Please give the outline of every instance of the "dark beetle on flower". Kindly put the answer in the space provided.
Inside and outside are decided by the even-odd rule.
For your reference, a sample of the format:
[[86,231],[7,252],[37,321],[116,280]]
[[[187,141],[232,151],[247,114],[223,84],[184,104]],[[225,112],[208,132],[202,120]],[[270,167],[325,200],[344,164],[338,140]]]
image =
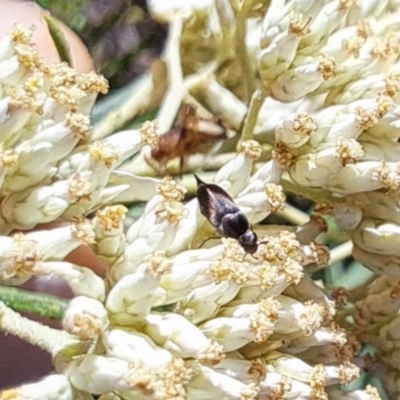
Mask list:
[[215,184],[208,184],[202,181],[199,177],[195,175],[198,187],[197,192],[197,196],[200,206],[201,212],[217,230],[221,236],[231,238],[237,239],[247,254],[253,254],[257,251],[258,243],[257,235],[253,230],[247,218],[234,201],[222,188]]

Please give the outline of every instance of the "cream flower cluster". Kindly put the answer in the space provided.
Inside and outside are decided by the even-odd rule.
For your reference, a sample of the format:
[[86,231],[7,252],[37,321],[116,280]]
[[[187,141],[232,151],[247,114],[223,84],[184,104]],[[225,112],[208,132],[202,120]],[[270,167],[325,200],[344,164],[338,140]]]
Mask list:
[[[123,161],[157,142],[157,135],[169,127],[182,100],[195,99],[238,130],[242,125],[244,133],[237,154],[215,174],[213,181],[230,193],[257,231],[257,224],[286,205],[282,186],[321,202],[316,211],[334,215],[339,225],[350,232],[356,258],[380,274],[395,275],[397,263],[397,201],[398,171],[396,149],[398,71],[395,66],[399,54],[396,2],[337,0],[310,1],[148,0],[153,17],[171,25],[166,60],[172,80],[161,106],[158,127],[150,122],[141,129],[117,133],[99,141],[91,140],[89,113],[95,94],[106,91],[106,82],[94,74],[80,75],[64,65],[48,65],[33,49],[28,31],[18,27],[0,41],[0,175],[1,179],[0,236],[0,277],[2,284],[19,285],[34,275],[56,275],[66,280],[76,296],[70,303],[63,318],[64,331],[57,331],[29,321],[0,302],[0,328],[41,346],[52,354],[57,374],[32,384],[4,391],[0,399],[76,399],[100,395],[100,399],[220,400],[285,399],[380,399],[375,387],[352,391],[344,386],[359,377],[360,369],[353,362],[362,341],[374,344],[390,372],[384,377],[392,393],[398,393],[397,336],[397,280],[382,276],[354,302],[353,322],[346,325],[350,335],[334,321],[340,316],[334,294],[311,280],[308,270],[328,264],[329,251],[314,240],[325,228],[318,217],[290,232],[280,227],[263,238],[255,257],[248,256],[234,239],[225,239],[217,246],[196,248],[195,243],[210,235],[210,227],[200,212],[197,198],[183,202],[187,190],[169,177],[159,181],[117,169]],[[63,261],[66,255],[82,244],[90,246],[108,268],[105,280],[87,268]],[[125,229],[126,208],[120,202],[147,201],[142,216]],[[263,143],[274,143],[273,158],[259,163]],[[23,233],[41,223],[64,221],[56,227]]]
[[[399,90],[400,86],[400,40],[398,29],[400,11],[398,2],[369,0],[283,1],[251,1],[243,3],[225,0],[186,2],[184,8],[179,1],[149,1],[154,17],[176,27],[173,17],[179,15],[184,23],[178,32],[183,79],[181,86],[185,100],[193,97],[237,129],[243,128],[245,139],[249,134],[262,143],[274,145],[273,160],[260,166],[255,176],[274,170],[274,183],[280,183],[290,191],[312,199],[319,203],[314,211],[333,216],[339,226],[348,232],[352,242],[354,257],[381,278],[372,284],[370,280],[346,295],[346,300],[353,309],[350,325],[339,319],[360,341],[374,345],[377,351],[376,366],[390,393],[396,398],[400,395],[400,372],[397,361],[398,281],[400,274],[400,220],[398,215],[400,172]],[[203,74],[197,81],[192,77],[196,74]]]

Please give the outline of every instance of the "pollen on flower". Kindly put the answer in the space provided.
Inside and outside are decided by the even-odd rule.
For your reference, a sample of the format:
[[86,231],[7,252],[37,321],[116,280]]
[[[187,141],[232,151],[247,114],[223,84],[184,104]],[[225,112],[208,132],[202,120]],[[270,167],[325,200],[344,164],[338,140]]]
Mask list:
[[226,358],[226,353],[225,355],[223,346],[213,339],[210,339],[211,343],[209,347],[201,353],[199,354],[197,358],[198,358],[200,362],[206,365],[216,365]]
[[95,243],[95,233],[93,229],[92,224],[87,220],[82,217],[76,217],[75,222],[71,227],[73,237],[79,241],[83,244],[89,246]]
[[314,207],[314,212],[324,215],[333,215],[335,209],[333,204],[327,201],[323,201],[319,203],[317,203]]
[[193,370],[185,365],[184,360],[178,357],[173,357],[172,361],[161,370],[157,375],[159,379],[156,386],[156,390],[155,394],[156,398],[162,400],[166,399],[171,400],[185,400],[187,396],[183,385],[187,385],[193,377]]
[[262,380],[266,377],[267,373],[267,365],[260,359],[253,359],[252,361],[251,359],[251,364],[248,373],[258,382]]
[[27,78],[24,84],[24,89],[28,92],[36,93],[43,88],[44,81],[43,77],[43,73],[35,71],[29,78]]
[[181,202],[177,201],[170,200],[166,200],[159,204],[156,208],[155,213],[159,218],[163,219],[167,219],[170,224],[174,224],[178,222],[187,216],[186,210]]
[[352,138],[339,137],[336,150],[336,157],[339,158],[342,165],[343,166],[356,163],[356,160],[360,158],[364,155],[364,150],[363,152],[362,146],[359,142]]
[[396,163],[396,168],[392,168],[385,160],[382,160],[379,165],[379,166],[375,168],[373,176],[377,178],[384,188],[388,189],[388,194],[398,189],[400,185],[400,165]]
[[42,57],[38,53],[32,46],[31,44],[15,44],[14,49],[18,60],[20,64],[24,67],[29,70],[35,70],[43,61]]
[[150,368],[140,361],[137,361],[129,365],[129,371],[125,374],[124,379],[132,389],[140,390],[144,394],[150,395],[154,393],[154,389],[156,376]]
[[153,254],[146,257],[145,262],[147,265],[147,269],[153,277],[158,277],[171,272],[171,267],[172,269],[173,262],[167,259],[164,251],[158,251]]
[[311,301],[310,301],[305,304],[306,309],[301,316],[298,322],[298,326],[302,331],[306,335],[312,335],[323,323],[326,316],[326,312],[325,308],[321,305]]
[[90,117],[80,113],[76,113],[68,112],[66,115],[65,125],[70,128],[73,133],[79,138],[83,140],[87,139],[89,135],[91,130],[90,121]]
[[64,62],[56,64],[52,64],[51,67],[46,70],[46,75],[50,80],[53,87],[63,86],[68,87],[72,86],[75,82],[75,79],[78,73],[76,70],[68,66],[68,64]]
[[331,295],[335,302],[335,305],[336,307],[340,307],[345,306],[348,302],[348,294],[347,290],[343,287],[337,287],[331,294]]
[[378,116],[376,110],[366,110],[358,106],[355,110],[357,124],[357,128],[358,127],[364,130],[368,129],[376,125],[379,121]]
[[26,239],[22,233],[18,233],[13,236],[14,240],[13,251],[12,251],[14,256],[12,265],[11,270],[7,270],[2,273],[2,278],[7,279],[15,277],[21,277],[32,274],[34,268],[44,259],[44,254],[36,242]]
[[356,36],[349,39],[347,39],[343,40],[342,44],[343,48],[347,50],[347,51],[356,58],[360,57],[359,56],[361,47],[362,47],[365,42],[365,38],[364,38],[360,36]]
[[16,164],[18,157],[17,153],[16,155],[13,149],[3,149],[1,145],[0,146],[0,168],[5,168],[14,166]]
[[288,29],[290,34],[293,34],[299,37],[306,35],[311,31],[309,27],[310,23],[312,19],[310,16],[305,22],[303,14],[294,12],[291,12],[289,19],[290,17],[289,27]]
[[8,87],[6,93],[10,98],[10,109],[19,109],[30,110],[40,115],[43,113],[43,101],[40,101],[36,92],[32,90],[29,86],[23,85],[16,85]]
[[383,38],[378,38],[372,50],[371,49],[371,54],[374,58],[381,59],[386,59],[391,56],[399,54],[400,48],[400,41],[396,34],[392,34],[392,33]]
[[91,197],[91,183],[80,174],[79,173],[75,173],[68,179],[69,185],[68,191],[72,198],[74,198],[77,202],[90,201]]
[[255,384],[257,383],[252,382],[248,384],[245,389],[244,389],[240,392],[241,398],[241,400],[255,400],[259,398],[260,387]]
[[386,89],[384,94],[389,95],[387,96],[394,97],[400,90],[400,73],[398,72],[394,72],[396,73],[391,73],[389,74],[385,77]]
[[26,27],[22,24],[16,24],[10,31],[9,35],[12,41],[16,44],[30,44],[31,42],[33,32],[33,28],[28,28]]
[[321,55],[320,57],[320,61],[318,67],[318,71],[322,76],[324,80],[328,80],[332,78],[336,77],[336,74],[339,68],[339,65],[337,61],[334,57],[326,55]]
[[177,184],[175,180],[170,176],[166,176],[160,184],[158,185],[157,189],[158,193],[162,195],[166,200],[177,201],[182,201],[184,198],[187,190],[184,186]]
[[357,26],[357,35],[365,39],[366,39],[374,34],[372,29],[369,21],[365,19],[362,19],[358,21]]
[[140,132],[142,140],[142,144],[144,145],[148,145],[152,148],[156,147],[158,144],[160,139],[160,135],[158,127],[158,124],[156,120],[152,121],[147,121],[143,123],[141,129],[140,127]]
[[345,361],[339,368],[339,372],[340,382],[343,384],[348,384],[359,377],[360,371],[358,367],[354,364],[349,361]]
[[270,206],[273,213],[284,210],[284,209],[286,205],[286,196],[281,185],[279,185],[270,183],[266,185],[265,190],[268,199],[268,203]]
[[246,253],[245,252],[243,248],[239,243],[238,241],[232,238],[222,238],[221,240],[224,246],[224,249],[222,257],[233,261],[242,261]]
[[86,74],[77,75],[76,82],[79,88],[87,93],[99,94],[97,93],[107,94],[109,89],[109,85],[107,80],[101,75],[97,74],[93,71]]
[[96,338],[101,332],[104,327],[103,321],[100,319],[89,313],[84,313],[76,313],[72,318],[64,319],[63,324],[63,328],[69,333],[78,336],[80,339],[87,340]]
[[50,96],[58,103],[69,108],[72,111],[76,112],[78,108],[78,102],[86,96],[85,92],[83,91],[75,85],[71,86],[63,86],[51,86],[49,90]]
[[261,157],[262,152],[262,148],[259,142],[258,142],[254,140],[245,140],[240,143],[241,150],[245,153],[246,156],[251,159],[257,159]]
[[272,153],[272,158],[282,165],[286,167],[291,167],[294,163],[296,159],[295,155],[292,154],[287,146],[281,142],[277,142],[275,146],[275,150]]
[[254,340],[257,343],[263,342],[268,339],[269,336],[273,334],[277,322],[279,318],[279,310],[282,306],[278,300],[274,298],[269,298],[260,300],[258,310],[252,313],[250,317],[250,325],[253,333],[255,337]]
[[287,258],[281,266],[280,268],[280,272],[284,274],[286,278],[286,281],[293,284],[298,285],[303,277],[304,277],[304,270],[302,266],[298,261],[291,258]]
[[321,364],[315,366],[314,370],[311,377],[310,384],[312,391],[312,398],[314,398],[320,400],[329,400],[329,399],[325,391],[325,387],[327,383],[327,377],[326,372],[323,365]]
[[258,270],[258,274],[260,281],[261,289],[263,290],[267,290],[271,288],[275,285],[279,278],[279,268],[276,266],[271,265],[267,262],[263,262],[259,267]]
[[106,141],[96,141],[88,146],[88,150],[92,156],[94,158],[99,161],[103,162],[107,168],[111,168],[119,159],[118,153],[115,150],[112,145],[111,145]]
[[309,136],[314,132],[316,131],[317,127],[317,126],[314,121],[314,120],[309,114],[305,112],[302,112],[297,114],[293,122],[293,129],[298,133],[304,136]]
[[107,231],[111,231],[113,229],[118,229],[125,218],[127,212],[127,208],[121,205],[117,205],[115,206],[108,206],[96,212],[96,215],[99,221],[99,223],[103,230]]
[[282,377],[281,381],[277,387],[273,388],[271,394],[269,395],[268,400],[281,400],[285,398],[287,393],[291,391],[292,387],[292,380],[290,377],[286,376],[282,376]]
[[393,99],[389,96],[382,94],[380,94],[377,99],[377,106],[376,111],[379,118],[383,117],[390,111],[394,108],[394,103]]
[[302,259],[302,255],[301,250],[300,243],[297,241],[296,236],[293,232],[285,231],[281,231],[278,238],[280,246],[286,255],[287,256],[293,259],[303,260]]
[[369,396],[369,400],[381,400],[381,396],[379,394],[378,390],[374,387],[370,385],[367,385],[365,389],[365,391]]
[[326,265],[329,263],[330,257],[330,252],[328,248],[324,245],[323,244],[314,241],[310,242],[309,247],[311,249],[313,256],[313,258],[317,264],[318,266]]

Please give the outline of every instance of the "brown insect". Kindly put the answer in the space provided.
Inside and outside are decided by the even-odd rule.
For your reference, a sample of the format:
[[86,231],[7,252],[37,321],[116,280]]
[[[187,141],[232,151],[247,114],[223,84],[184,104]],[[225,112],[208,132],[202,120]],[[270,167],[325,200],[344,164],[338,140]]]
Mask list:
[[224,124],[219,119],[213,118],[207,119],[196,116],[196,108],[191,105],[183,105],[179,111],[174,127],[169,131],[161,136],[158,145],[150,151],[150,157],[145,157],[147,162],[159,172],[165,172],[165,167],[166,163],[176,157],[180,157],[180,170],[182,174],[185,157],[198,153],[207,153],[219,142],[228,138],[228,131]]

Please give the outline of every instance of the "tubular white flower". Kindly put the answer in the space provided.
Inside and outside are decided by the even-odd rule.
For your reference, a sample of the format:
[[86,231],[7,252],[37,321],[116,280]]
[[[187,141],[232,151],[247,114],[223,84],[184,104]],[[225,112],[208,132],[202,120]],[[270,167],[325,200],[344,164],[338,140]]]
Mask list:
[[280,180],[281,176],[284,171],[284,167],[279,163],[274,160],[270,160],[270,161],[263,164],[251,177],[247,185],[238,195],[239,198],[243,195],[251,193],[261,192],[265,187],[269,183],[274,184],[278,184]]
[[324,6],[310,24],[310,32],[301,40],[301,49],[300,53],[306,55],[314,54],[318,52],[326,42],[329,36],[339,25],[345,17],[351,7],[356,5],[355,1],[349,1],[333,0],[324,5]]
[[31,271],[36,275],[43,275],[56,276],[66,281],[74,294],[77,296],[86,296],[104,302],[106,290],[104,280],[97,275],[89,268],[83,267],[67,262],[53,262],[49,261],[38,263]]
[[112,319],[123,325],[128,325],[135,321],[140,320],[150,312],[153,301],[153,295],[162,275],[168,273],[171,267],[171,262],[165,258],[164,253],[160,252],[146,258],[146,262],[138,266],[135,273],[127,275],[121,278],[111,290],[107,298],[106,307],[113,314]]
[[316,58],[311,60],[306,64],[290,69],[286,71],[270,84],[270,87],[273,97],[283,102],[290,102],[298,100],[310,93],[315,91],[327,80],[334,78],[339,66],[333,57],[326,56],[322,56],[318,59]]
[[227,317],[223,316],[212,319],[200,325],[200,329],[204,332],[207,337],[216,339],[223,347],[227,351],[233,351],[253,341],[258,343],[267,340],[270,335],[274,332],[277,321],[279,317],[278,311],[279,303],[273,299],[267,299],[259,302],[250,313],[236,317]]
[[25,235],[26,239],[37,243],[44,255],[43,260],[62,260],[71,252],[82,245],[91,245],[95,238],[91,222],[83,220],[79,220],[74,223],[68,224],[48,230],[40,230],[28,233]]
[[193,199],[187,203],[184,207],[184,213],[187,217],[179,222],[175,237],[171,245],[166,250],[168,255],[175,255],[180,251],[187,248],[189,244],[193,239],[197,233],[198,229],[205,221],[205,217],[201,215],[199,204],[197,199]]
[[66,375],[56,374],[44,378],[38,382],[22,385],[18,387],[0,392],[0,399],[19,400],[73,400],[75,396],[72,388]]
[[323,214],[332,215],[335,219],[336,222],[341,228],[351,230],[355,229],[360,223],[362,219],[363,215],[362,210],[358,207],[353,205],[347,204],[332,204],[324,202],[316,205],[314,209],[315,212]]
[[[273,1],[263,20],[263,31],[261,37],[261,45],[263,48],[267,47],[278,34],[288,29],[290,22],[289,16],[293,9],[294,2],[283,4],[279,1]],[[296,8],[295,11],[303,16],[303,18],[307,20],[309,18],[314,19],[322,9],[325,4],[328,3],[328,0],[318,1],[308,1],[300,0],[295,3]]]
[[128,332],[118,329],[114,329],[104,335],[102,341],[106,349],[107,355],[133,363],[139,361],[152,368],[162,368],[167,366],[172,361],[173,357],[171,353],[163,348],[158,346],[152,341],[150,337],[142,333],[132,331]]
[[98,211],[92,222],[94,227],[94,231],[96,236],[95,251],[99,258],[109,266],[111,266],[117,259],[120,256],[124,253],[126,246],[126,238],[124,232],[124,227],[123,223],[127,210],[124,206],[113,206],[111,207],[106,207]]
[[123,390],[132,389],[126,378],[129,371],[129,362],[117,358],[107,357],[92,354],[82,356],[70,363],[66,369],[65,373],[74,387],[80,390],[89,392],[95,394],[103,394],[117,390]]
[[259,55],[259,72],[264,82],[275,79],[283,72],[287,70],[296,56],[297,50],[302,37],[310,31],[308,27],[310,20],[304,19],[302,15],[293,13],[290,17],[290,23],[287,30],[282,32],[275,36],[270,45],[262,50]]
[[359,371],[358,367],[348,362],[338,366],[329,366],[317,365],[316,367],[312,367],[298,358],[277,352],[272,352],[266,357],[266,361],[272,363],[277,372],[303,382],[308,383],[312,383],[312,382],[317,372],[322,369],[324,376],[324,386],[340,383],[347,383],[356,377],[358,377]]
[[239,153],[235,158],[220,169],[214,177],[214,182],[226,190],[231,196],[235,197],[245,186],[249,178],[253,164],[253,160],[257,158],[261,155],[261,148],[258,142],[252,141],[246,141],[241,143],[242,149],[243,152]]
[[400,256],[400,225],[393,223],[382,221],[379,219],[364,218],[363,220],[357,228],[352,234],[352,239],[355,245],[373,253],[380,254],[387,256],[393,255]]
[[108,326],[109,322],[107,312],[102,303],[94,299],[82,296],[78,296],[71,300],[64,314],[62,322],[64,329],[70,334],[75,335],[84,340],[93,339],[97,338],[100,334]]
[[189,293],[185,298],[180,301],[174,311],[185,316],[190,321],[195,324],[197,324],[213,317],[217,314],[220,307],[226,304],[236,296],[241,286],[232,281],[223,281],[218,283],[214,282],[208,285],[196,288]]
[[129,243],[127,247],[123,258],[118,261],[113,267],[112,272],[113,277],[117,280],[122,276],[134,271],[137,266],[148,254],[161,250],[166,250],[173,241],[176,233],[179,227],[179,222],[187,217],[184,206],[181,202],[187,189],[177,184],[172,178],[166,177],[158,187],[158,194],[151,199],[147,204],[142,217],[137,220],[130,228],[126,236]]
[[140,177],[125,171],[114,170],[111,174],[110,178],[108,182],[108,186],[128,186],[127,190],[122,191],[122,193],[112,199],[113,203],[128,203],[136,201],[147,201],[157,194],[157,187],[160,183],[160,180],[147,177]]
[[89,132],[89,118],[81,114],[75,114],[69,113],[64,121],[48,127],[44,126],[44,129],[28,140],[23,142],[14,149],[18,157],[18,165],[13,168],[5,182],[4,189],[15,192],[23,190],[36,184],[46,178],[51,177],[55,174],[56,170],[55,166],[58,161],[68,155],[76,145],[80,139],[86,139]]
[[215,342],[207,338],[201,330],[181,315],[172,313],[164,313],[162,314],[149,314],[139,323],[141,330],[152,338],[156,343],[172,353],[181,357],[188,358],[195,358],[207,363],[216,364],[225,357],[222,347]]
[[188,364],[194,369],[195,373],[194,377],[185,388],[189,399],[197,399],[206,398],[210,400],[241,400],[245,399],[252,400],[257,398],[259,393],[259,389],[255,383],[247,384],[241,382],[222,373],[217,372],[210,368],[197,363],[194,361]]

